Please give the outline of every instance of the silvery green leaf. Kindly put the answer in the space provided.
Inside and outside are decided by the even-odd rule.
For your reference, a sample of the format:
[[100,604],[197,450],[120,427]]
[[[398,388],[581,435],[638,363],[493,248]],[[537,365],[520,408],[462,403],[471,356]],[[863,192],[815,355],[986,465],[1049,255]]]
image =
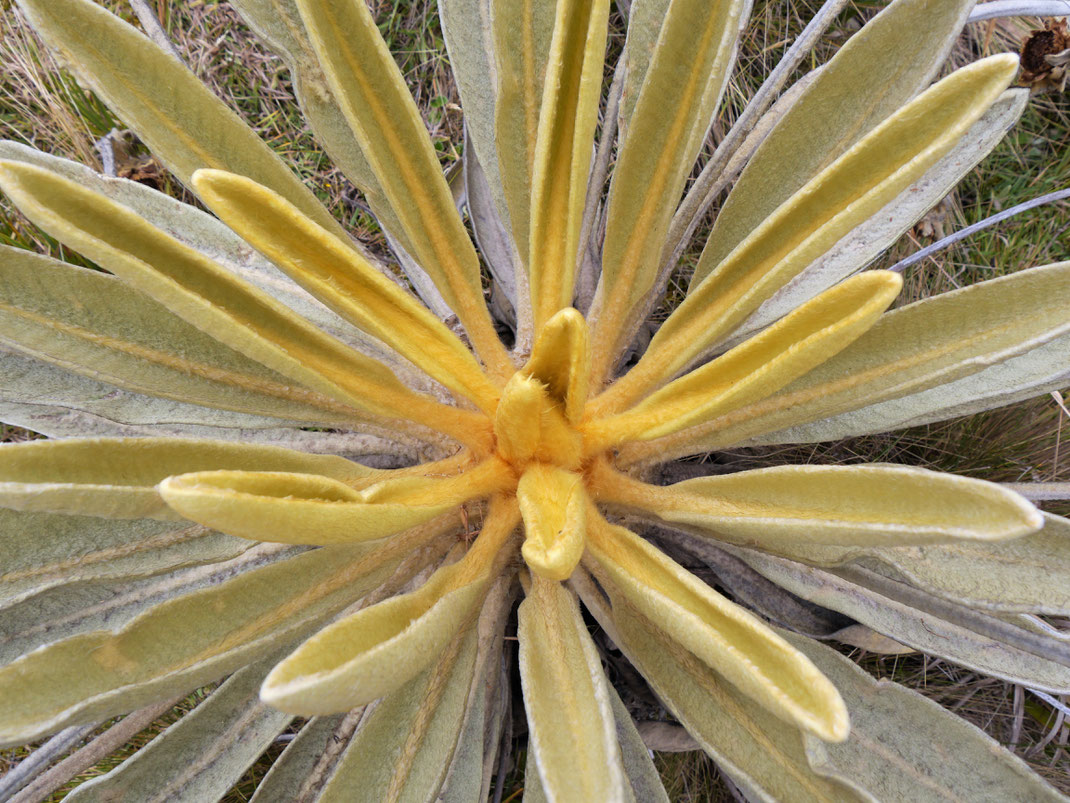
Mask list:
[[776,557],[725,545],[725,549],[738,556],[762,574],[802,598],[845,614],[899,642],[986,674],[1031,687],[1059,693],[1070,691],[1070,645],[1015,626],[1005,621],[935,597],[860,569],[850,570],[850,579],[843,576],[847,569],[837,574]]
[[973,125],[956,146],[918,180],[876,214],[844,237],[829,251],[789,282],[745,321],[718,349],[726,349],[740,342],[851,274],[861,269],[894,243],[920,218],[950,192],[968,171],[988,155],[1020,117],[1028,101],[1029,93],[1023,89],[1013,89],[1005,92],[995,104]]
[[622,763],[634,800],[640,803],[670,803],[660,777],[652,759],[651,752],[644,743],[634,721],[613,686],[608,686],[610,702],[614,716]]
[[275,762],[258,786],[250,803],[306,803],[312,799],[322,778],[321,768],[332,751],[339,750],[339,729],[346,717],[342,715],[327,717],[316,717],[305,724]]
[[264,660],[247,666],[233,675],[192,711],[114,769],[81,785],[66,798],[74,803],[115,803],[119,801],[137,801],[141,803],[197,803],[221,799],[293,718],[289,715],[278,711],[259,701],[259,686],[281,651]]
[[214,532],[195,524],[145,520],[112,520],[86,516],[73,516],[0,510],[0,599],[7,601],[60,584],[89,580],[138,577],[158,574],[191,565],[221,561],[236,557],[251,547],[252,542]]
[[761,145],[738,180],[719,214],[691,283],[693,288],[771,212],[870,130],[914,96],[934,78],[960,32],[974,0],[956,0],[934,4],[925,0],[895,0],[847,41]]
[[618,124],[622,142],[627,133],[627,127],[629,123],[654,52],[663,23],[670,4],[670,0],[633,0],[628,15],[627,37],[624,51],[621,58],[625,59],[625,74],[620,103],[619,120]]
[[850,779],[883,801],[961,800],[1024,801],[1067,801],[1021,760],[975,726],[963,720],[917,692],[888,680],[878,681],[836,651],[817,642],[783,630],[781,634],[805,654],[834,682],[853,714],[850,739],[841,744],[827,744],[809,736],[804,737],[808,760],[815,771],[835,778]]
[[526,282],[526,273],[517,269],[518,260],[510,234],[495,205],[490,178],[476,157],[474,150],[467,150],[464,159],[464,174],[469,218],[482,254],[492,275],[515,309],[518,302],[517,281]]

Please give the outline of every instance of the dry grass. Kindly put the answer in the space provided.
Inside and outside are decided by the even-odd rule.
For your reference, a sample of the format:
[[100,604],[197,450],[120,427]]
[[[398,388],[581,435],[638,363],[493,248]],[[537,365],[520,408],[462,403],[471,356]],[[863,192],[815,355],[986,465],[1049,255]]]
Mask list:
[[[325,156],[300,116],[285,65],[257,41],[224,2],[159,0],[163,23],[190,67],[293,165],[338,218],[381,254],[387,254],[378,229],[361,197]],[[894,433],[814,446],[734,451],[732,458],[754,466],[783,461],[842,463],[880,460],[924,466],[999,481],[1069,479],[1070,429],[1054,400],[1046,397],[1003,410]],[[0,137],[25,141],[41,149],[99,167],[94,142],[118,124],[108,111],[55,63],[13,11],[0,9]],[[1026,199],[1070,184],[1070,106],[1065,95],[1037,96],[1017,129],[936,211],[892,248],[879,264],[889,264],[941,235]],[[1070,791],[1069,729],[1048,705],[1015,687],[924,656],[852,656],[877,677],[890,677],[954,710],[1027,759],[1037,771]],[[905,300],[912,300],[1033,265],[1069,257],[1070,206],[1064,204],[1030,212],[976,236],[908,272]],[[463,119],[431,0],[373,2],[382,29],[424,113],[444,167],[459,159]],[[724,111],[706,147],[709,153],[819,4],[816,0],[771,0],[758,4],[741,46],[738,69],[727,91]],[[656,759],[673,801],[734,801],[714,764],[702,754],[665,754]],[[974,25],[954,56],[958,62],[1015,47],[1030,23],[1016,21]],[[87,264],[32,226],[0,198],[0,242],[29,248],[81,264]],[[846,10],[817,53],[799,69],[800,74],[818,64],[883,4],[860,2]],[[203,690],[79,781],[109,770],[204,697]],[[245,776],[227,800],[246,800],[282,746],[276,744]],[[503,799],[518,796],[523,784],[523,751],[519,751]],[[669,305],[683,297],[688,266],[698,257],[693,248],[669,292]],[[188,201],[194,200],[165,175],[159,188]],[[2,427],[0,440],[11,441],[32,436],[16,428]],[[22,750],[0,753],[0,769],[25,755]],[[622,44],[622,18],[617,14],[611,53]],[[131,19],[125,1],[100,0]]]

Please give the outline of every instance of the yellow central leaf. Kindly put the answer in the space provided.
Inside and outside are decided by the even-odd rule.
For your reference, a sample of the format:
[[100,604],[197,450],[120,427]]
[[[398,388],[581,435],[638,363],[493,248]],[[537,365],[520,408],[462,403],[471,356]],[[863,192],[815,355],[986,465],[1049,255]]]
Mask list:
[[517,496],[525,527],[525,539],[522,549],[523,557],[531,570],[544,578],[561,581],[569,577],[582,556],[585,538],[587,498],[580,475],[544,464],[532,464],[521,477],[517,489]]

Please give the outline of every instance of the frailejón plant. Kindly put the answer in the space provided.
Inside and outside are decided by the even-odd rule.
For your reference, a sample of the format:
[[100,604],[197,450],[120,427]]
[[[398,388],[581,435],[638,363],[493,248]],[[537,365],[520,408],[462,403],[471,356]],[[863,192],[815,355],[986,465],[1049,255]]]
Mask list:
[[635,531],[654,526],[725,565],[724,584],[769,618],[826,637],[798,622],[830,609],[893,640],[1043,691],[1070,692],[1068,644],[1036,614],[1070,614],[1066,523],[998,485],[904,466],[783,466],[659,485],[647,483],[656,464],[741,443],[807,442],[904,426],[1000,405],[1063,385],[1070,345],[1070,262],[1036,268],[886,312],[902,286],[897,273],[860,270],[991,148],[1024,107],[1013,55],[990,56],[931,83],[972,4],[961,0],[897,0],[755,122],[753,133],[713,157],[712,181],[743,168],[704,248],[687,295],[629,364],[638,332],[662,292],[712,176],[685,188],[728,79],[748,0],[636,0],[597,144],[609,0],[441,0],[442,21],[467,117],[464,179],[469,219],[516,337],[507,349],[486,304],[481,265],[417,110],[363,0],[231,0],[253,28],[288,61],[311,127],[375,212],[409,280],[402,284],[348,235],[279,159],[170,54],[90,0],[17,0],[39,33],[215,215],[12,142],[0,145],[0,188],[33,223],[108,273],[6,247],[0,255],[3,418],[52,437],[0,449],[1,742],[14,745],[168,700],[230,675],[199,707],[116,769],[76,789],[69,800],[216,800],[295,717],[311,717],[262,783],[255,800],[479,800],[489,793],[511,691],[502,645],[515,600],[519,672],[529,735],[525,800],[663,800],[654,767],[606,674],[578,600],[729,778],[752,800],[1042,800],[1060,796],[984,734],[910,691],[875,683],[828,647],[778,627],[697,579]]

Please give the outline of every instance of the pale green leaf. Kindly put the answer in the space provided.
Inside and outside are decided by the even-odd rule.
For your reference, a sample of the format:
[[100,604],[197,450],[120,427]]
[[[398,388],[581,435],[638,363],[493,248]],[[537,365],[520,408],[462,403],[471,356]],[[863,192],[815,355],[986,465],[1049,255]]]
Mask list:
[[723,597],[640,537],[590,515],[588,552],[597,562],[600,572],[611,581],[615,608],[626,603],[657,623],[658,627],[748,697],[787,722],[831,740],[846,739],[848,727],[847,712],[834,688],[804,657],[776,635],[758,618]]
[[346,232],[276,154],[236,115],[171,54],[161,49],[141,33],[90,0],[18,0],[35,28],[77,71],[80,77],[135,131],[143,142],[187,185],[196,169],[210,167],[238,172],[272,188],[348,243]]
[[[1070,327],[1065,314],[1070,301],[1070,261],[1026,270],[919,301],[885,315],[869,332],[823,365],[770,398],[680,436],[695,450],[739,442],[762,434],[765,441],[785,442],[826,440],[873,430],[875,408],[883,402],[898,401],[898,414],[880,425],[883,432],[908,415],[919,417],[935,407],[940,410],[965,399],[957,386],[949,399],[941,399],[941,387],[1016,358],[1027,358],[1032,350],[1050,344],[1053,350],[1042,355],[1050,360],[1064,349]],[[1066,364],[1048,364],[1046,376],[1066,373]],[[1038,370],[1037,361],[1032,359],[1023,370]],[[915,401],[912,397],[931,389],[931,393]],[[1018,389],[1012,381],[999,390]]]
[[[749,9],[749,0],[725,0],[712,4],[707,0],[677,0],[668,7],[632,113],[627,120],[610,186],[599,298],[593,335],[595,379],[610,371],[619,354],[621,334],[631,316],[642,313],[642,300],[656,281],[670,222],[731,72],[740,25]],[[633,64],[631,53],[645,50],[630,29],[650,26],[652,20],[631,19],[626,55],[625,94],[643,63]],[[627,114],[628,107],[622,95],[622,106]],[[657,15],[652,8],[645,13]]]
[[6,603],[60,584],[109,578],[133,578],[157,574],[190,565],[227,560],[240,554],[251,546],[250,542],[210,531],[200,525],[143,520],[111,521],[95,517],[0,510],[0,599]]
[[259,700],[258,689],[264,675],[279,656],[277,650],[275,655],[239,670],[195,708],[111,771],[80,785],[65,799],[75,803],[116,803],[123,801],[142,803],[198,803],[222,798],[292,719],[289,715],[271,708]]
[[1063,801],[1067,799],[1043,781],[1028,765],[974,725],[957,716],[917,692],[888,680],[878,681],[836,651],[813,640],[785,631],[782,635],[803,652],[836,684],[853,715],[850,739],[841,744],[827,744],[805,736],[807,756],[815,772],[862,786],[879,800],[1002,801]]
[[542,787],[549,801],[620,800],[624,794],[625,780],[607,682],[597,651],[584,624],[574,594],[557,582],[535,575],[518,612],[519,666],[530,735],[530,759],[537,764]]
[[607,687],[615,721],[622,762],[626,777],[631,787],[632,796],[637,803],[670,803],[657,769],[652,759],[651,752],[645,745],[631,715],[611,683]]
[[694,289],[724,258],[784,202],[876,126],[899,109],[934,78],[963,27],[975,0],[948,0],[936,4],[927,0],[896,0],[847,41],[761,145],[736,183],[720,212],[691,283]]
[[915,222],[944,198],[966,174],[991,152],[1023,113],[1030,93],[1023,89],[1006,90],[953,148],[921,177],[878,212],[846,235],[831,249],[778,291],[734,331],[724,347],[740,342],[849,275],[861,269],[898,240]]
[[625,60],[625,70],[619,109],[618,127],[622,141],[627,135],[627,129],[639,97],[640,91],[652,60],[671,0],[633,0],[627,15],[627,36],[622,56]]
[[663,520],[692,527],[703,535],[772,551],[822,548],[880,547],[943,542],[997,542],[1035,533],[1045,521],[1030,501],[993,483],[907,466],[885,465],[825,466],[793,466],[787,465],[692,479],[664,487],[649,485],[603,470],[594,477],[592,491],[599,501],[614,502],[654,513]]
[[22,249],[0,246],[0,340],[29,354],[75,372],[129,390],[243,413],[338,426],[353,425],[353,412],[331,399],[295,386],[289,380],[219,343],[113,276],[72,266]]
[[518,523],[519,516],[514,502],[502,502],[491,510],[474,545],[459,562],[439,568],[426,583],[416,590],[367,607],[337,621],[303,643],[268,675],[261,692],[263,699],[281,709],[304,715],[338,713],[392,693],[428,667],[462,629],[470,625],[500,566],[502,547]]
[[305,724],[273,764],[258,785],[250,803],[279,803],[286,801],[305,803],[309,791],[322,777],[324,759],[338,748],[341,739],[338,731],[345,718],[341,715],[329,717],[316,717]]
[[[386,367],[315,328],[273,298],[227,273],[223,268],[148,223],[131,210],[44,169],[17,162],[3,162],[0,171],[0,185],[30,218],[60,239],[105,266],[139,290],[230,347],[287,376],[364,412],[393,419],[400,413],[408,418],[421,417],[433,428],[453,428],[458,438],[479,428],[470,412],[466,415],[406,389]],[[468,420],[463,427],[458,417]]]
[[100,516],[111,518],[176,518],[155,488],[166,477],[211,469],[237,471],[257,469],[322,474],[348,480],[359,480],[377,475],[375,471],[340,457],[311,455],[281,448],[228,442],[187,439],[141,438],[133,439],[90,439],[40,440],[0,446],[0,504],[14,509]]
[[527,265],[536,333],[558,311],[572,305],[576,272],[581,251],[579,240],[600,99],[609,7],[608,0],[566,0],[558,3],[546,69],[533,157],[528,260]]
[[696,286],[659,329],[640,362],[613,386],[616,404],[639,397],[667,381],[729,333],[783,285],[836,244],[848,232],[880,210],[937,162],[1002,93],[1017,72],[1017,58],[1007,54],[982,60],[954,72],[877,126],[766,218],[710,275]]
[[555,20],[556,1],[548,0],[491,0],[491,15],[497,86],[495,113],[496,142],[500,176],[508,210],[508,220],[520,259],[526,267],[530,251],[529,234],[536,142],[545,75]]
[[465,328],[478,353],[496,375],[506,376],[512,372],[512,364],[494,329],[483,299],[478,258],[457,211],[424,123],[400,73],[365,3],[348,0],[295,0],[328,83],[364,155],[398,219],[409,252],[436,285]]
[[617,644],[648,681],[658,696],[718,765],[751,799],[765,803],[788,801],[795,803],[847,803],[851,801],[872,801],[871,797],[835,780],[819,776],[808,766],[802,733],[754,703],[673,640],[627,606],[614,603],[610,625],[615,629]]
[[1070,520],[1051,514],[1044,514],[1043,530],[1024,537],[990,543],[960,542],[928,546],[890,548],[870,547],[841,547],[785,542],[764,546],[768,550],[789,558],[820,566],[839,566],[855,563],[964,605],[996,611],[1062,616],[1070,615]]
[[350,742],[317,800],[323,803],[398,801],[417,803],[434,800],[445,778],[462,730],[477,650],[477,630],[473,628],[467,632],[457,635],[439,660],[428,669],[382,700],[362,718],[359,729]]
[[320,301],[348,321],[388,345],[445,386],[475,402],[484,412],[493,412],[499,391],[483,372],[468,347],[419,302],[352,249],[347,248],[299,210],[271,190],[241,176],[219,171],[203,170],[196,173],[192,182],[208,206],[227,224]]
[[[725,415],[745,405],[765,398],[828,360],[871,328],[897,296],[903,283],[899,275],[885,271],[871,271],[849,279],[809,301],[756,336],[654,392],[636,406],[620,414],[587,424],[584,433],[588,443],[603,446],[638,440],[651,440]],[[587,407],[587,416],[598,418],[607,405],[612,410],[621,401],[611,390]]]
[[[967,607],[942,600],[910,587],[858,569],[852,569],[852,580],[841,576],[847,569],[836,573],[807,566],[785,559],[724,545],[726,550],[739,557],[764,576],[803,599],[840,612],[899,642],[985,674],[1055,693],[1070,693],[1070,645]],[[881,585],[880,591],[867,585]]]
[[233,576],[216,584],[159,604],[116,629],[88,632],[47,645],[0,668],[0,694],[6,702],[0,716],[0,744],[21,744],[74,723],[94,722],[207,683],[306,633],[310,627],[345,607],[385,580],[400,556],[377,544],[319,549],[270,565]]

